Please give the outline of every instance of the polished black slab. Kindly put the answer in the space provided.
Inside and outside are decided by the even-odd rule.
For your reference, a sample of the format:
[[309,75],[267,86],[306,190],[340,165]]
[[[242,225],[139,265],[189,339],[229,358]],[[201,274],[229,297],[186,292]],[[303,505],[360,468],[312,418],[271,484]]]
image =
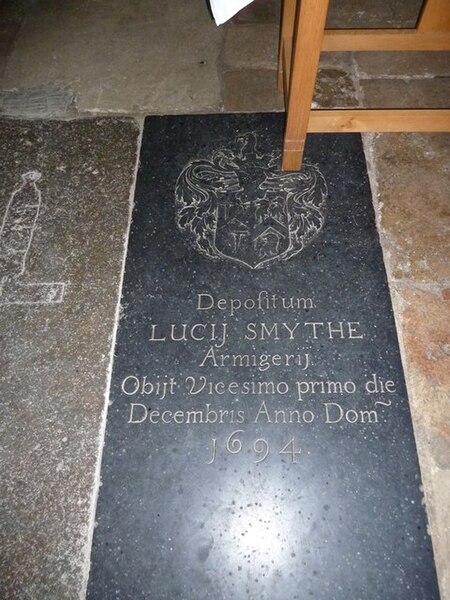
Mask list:
[[306,165],[299,176],[277,171],[283,124],[281,114],[153,117],[146,119],[123,289],[122,312],[117,337],[88,594],[91,599],[212,600],[332,600],[433,600],[439,598],[409,409],[392,312],[360,137],[356,135],[318,135],[307,138]]

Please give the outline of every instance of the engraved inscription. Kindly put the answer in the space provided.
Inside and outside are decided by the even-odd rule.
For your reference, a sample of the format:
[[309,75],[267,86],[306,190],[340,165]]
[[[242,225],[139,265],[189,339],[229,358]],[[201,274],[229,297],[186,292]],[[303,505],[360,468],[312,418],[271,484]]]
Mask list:
[[[152,322],[147,325],[147,344],[152,348],[160,348],[168,344],[188,349],[193,361],[183,376],[169,366],[156,378],[150,373],[128,373],[123,377],[120,387],[124,400],[128,400],[127,423],[131,426],[176,426],[215,427],[217,435],[211,438],[204,464],[213,465],[219,456],[244,454],[257,465],[276,456],[289,455],[292,464],[300,461],[303,429],[321,424],[331,427],[382,427],[395,407],[396,383],[378,373],[360,374],[356,364],[354,374],[349,377],[327,374],[321,356],[324,342],[338,349],[348,347],[359,348],[370,331],[370,324],[343,317],[339,320],[314,319],[314,311],[321,308],[313,297],[300,294],[288,297],[262,290],[253,296],[217,295],[202,290],[185,299],[186,309],[183,322],[161,323]],[[285,426],[289,428],[276,442],[266,435],[268,431]],[[274,352],[268,354],[264,349],[267,342]],[[250,343],[253,353],[243,351]],[[285,320],[278,321],[281,308]],[[298,350],[294,353],[285,352],[289,348]]]

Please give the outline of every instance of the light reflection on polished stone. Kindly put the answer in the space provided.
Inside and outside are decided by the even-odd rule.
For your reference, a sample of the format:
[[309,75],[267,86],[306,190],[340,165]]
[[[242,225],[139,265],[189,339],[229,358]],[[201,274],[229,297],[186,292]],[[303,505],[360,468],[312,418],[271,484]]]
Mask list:
[[[208,576],[221,579],[224,592],[228,589],[229,598],[240,598],[244,588],[251,598],[261,598],[280,597],[276,589],[283,579],[284,591],[292,594],[290,598],[297,598],[294,573],[298,576],[302,568],[302,554],[310,543],[309,535],[312,524],[315,520],[314,507],[310,497],[304,497],[299,492],[286,486],[286,479],[291,479],[292,473],[271,478],[270,482],[265,479],[263,466],[261,471],[239,477],[236,473],[232,473],[223,481],[222,492],[218,492],[216,498],[223,493],[223,502],[210,515],[205,527],[211,535],[212,546],[208,564],[217,566],[209,572]],[[230,581],[232,577],[235,593],[230,593]],[[220,571],[226,574],[223,578],[219,576]]]
[[254,503],[249,502],[232,510],[228,524],[228,533],[231,542],[237,551],[235,558],[239,562],[243,560],[250,564],[255,561],[263,561],[277,567],[282,565],[288,539],[288,532],[286,526],[286,513],[282,515],[280,505],[266,493],[264,498]]

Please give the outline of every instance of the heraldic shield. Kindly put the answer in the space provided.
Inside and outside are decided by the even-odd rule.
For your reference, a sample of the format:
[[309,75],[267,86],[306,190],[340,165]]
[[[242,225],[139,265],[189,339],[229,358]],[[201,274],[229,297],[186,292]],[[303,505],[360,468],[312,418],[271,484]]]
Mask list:
[[237,136],[234,149],[217,149],[210,158],[193,160],[186,165],[178,177],[175,190],[178,228],[198,251],[213,260],[227,260],[252,269],[260,269],[276,262],[288,260],[302,251],[305,246],[318,235],[324,224],[327,190],[325,179],[317,166],[305,163],[300,173],[286,173],[279,170],[280,153],[276,152],[263,154],[258,153],[256,133]]

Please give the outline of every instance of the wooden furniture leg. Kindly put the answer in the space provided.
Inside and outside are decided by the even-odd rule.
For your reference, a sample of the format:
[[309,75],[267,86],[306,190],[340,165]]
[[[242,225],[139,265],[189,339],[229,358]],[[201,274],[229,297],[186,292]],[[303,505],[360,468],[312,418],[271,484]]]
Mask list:
[[284,0],[281,24],[279,47],[280,49],[278,60],[278,90],[279,94],[284,94],[287,99],[288,91],[286,85],[288,78],[285,73],[290,70],[290,50],[289,53],[289,59],[286,55],[286,50],[291,47],[292,41],[294,34],[294,27],[297,4],[297,0]]
[[417,27],[408,29],[327,30],[323,32],[329,0],[284,0],[284,6],[280,44],[279,73],[279,90],[284,93],[287,114],[282,169],[287,171],[298,170],[301,165],[305,140],[307,132],[337,132],[450,131],[450,109],[350,109],[310,110],[318,66],[320,51],[405,51],[424,50],[429,51],[450,50],[450,0],[425,0]]
[[295,35],[293,41],[290,73],[286,106],[287,114],[283,153],[282,170],[299,170],[302,160],[317,73],[328,7],[328,0],[299,0],[297,4],[297,10],[295,18]]
[[449,0],[427,0],[424,4],[417,26],[417,32],[446,32],[450,31],[450,4]]

